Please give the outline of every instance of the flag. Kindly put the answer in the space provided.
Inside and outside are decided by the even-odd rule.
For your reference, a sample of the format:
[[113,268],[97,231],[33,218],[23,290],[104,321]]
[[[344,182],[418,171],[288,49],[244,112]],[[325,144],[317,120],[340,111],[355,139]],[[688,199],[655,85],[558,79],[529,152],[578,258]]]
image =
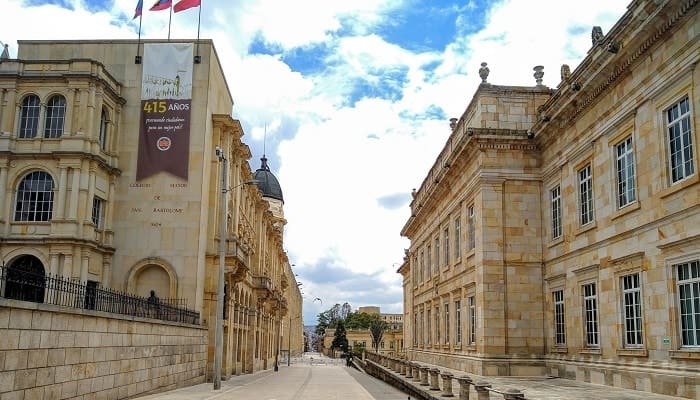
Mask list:
[[183,11],[188,9],[191,8],[200,6],[201,2],[201,0],[180,0],[179,2],[174,5],[173,10],[175,12]]
[[134,19],[142,15],[143,4],[143,0],[139,0],[136,7],[135,12],[133,19]]
[[155,11],[168,9],[170,8],[172,4],[172,0],[156,0],[156,2],[150,9],[150,11]]

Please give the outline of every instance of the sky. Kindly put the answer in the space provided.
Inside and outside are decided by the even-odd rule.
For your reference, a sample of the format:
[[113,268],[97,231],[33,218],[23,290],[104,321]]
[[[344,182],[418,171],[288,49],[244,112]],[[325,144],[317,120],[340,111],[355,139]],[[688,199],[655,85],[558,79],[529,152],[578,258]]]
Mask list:
[[[573,72],[591,47],[591,28],[598,25],[607,33],[624,13],[631,0],[292,0],[202,0],[200,38],[213,40],[235,103],[231,115],[241,121],[245,133],[242,140],[252,148],[251,170],[259,168],[263,151],[283,190],[286,220],[284,246],[304,296],[303,323],[314,326],[318,314],[336,303],[348,302],[352,307],[379,306],[384,313],[402,313],[402,277],[396,272],[410,243],[399,234],[410,215],[411,189],[419,187],[450,133],[449,118],[461,116],[481,80],[478,71],[482,62],[488,63],[490,84],[534,86],[533,66],[544,65],[544,84],[554,89],[559,84],[561,64],[568,64]],[[140,19],[133,19],[137,0],[0,0],[0,41],[9,45],[10,57],[17,57],[17,40],[80,39],[137,39]],[[147,11],[155,0],[145,0],[140,37],[148,39],[167,39],[169,11]],[[196,39],[199,7],[173,14],[169,33],[172,39]]]

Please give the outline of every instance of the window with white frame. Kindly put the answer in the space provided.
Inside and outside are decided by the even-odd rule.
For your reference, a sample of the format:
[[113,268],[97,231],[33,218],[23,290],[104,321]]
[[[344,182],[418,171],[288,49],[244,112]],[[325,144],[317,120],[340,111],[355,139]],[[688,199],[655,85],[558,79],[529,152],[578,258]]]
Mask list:
[[694,165],[692,136],[690,118],[690,102],[688,97],[686,97],[665,111],[668,137],[670,175],[672,184],[680,181],[694,174]]
[[102,150],[106,150],[107,145],[107,136],[109,120],[109,115],[106,109],[103,108],[101,112],[99,132],[98,141],[99,145]]
[[104,221],[103,220],[103,216],[104,200],[98,197],[93,197],[92,214],[92,221],[95,225],[97,229],[102,229]]
[[440,238],[436,237],[434,242],[435,260],[434,268],[435,268],[433,273],[437,273],[439,271],[440,263],[440,249],[439,245],[440,245],[439,239]]
[[449,242],[449,228],[445,227],[443,231],[443,235],[444,257],[444,266],[448,266],[450,261]]
[[457,345],[461,344],[461,337],[462,333],[461,328],[461,304],[460,300],[456,300],[454,305],[455,309],[455,342]]
[[598,312],[598,307],[596,286],[595,282],[582,285],[583,301],[584,327],[585,341],[586,347],[599,347],[599,335]]
[[582,226],[593,222],[593,193],[591,169],[591,165],[589,164],[578,171],[579,195],[579,202],[580,224]]
[[461,251],[461,224],[460,217],[456,217],[454,221],[454,233],[455,237],[454,242],[454,255],[455,259],[459,259]]
[[617,194],[617,203],[619,209],[636,201],[635,170],[635,161],[633,149],[632,137],[631,136],[615,146],[616,160]]
[[640,286],[640,277],[639,272],[621,277],[623,317],[624,319],[624,341],[625,347],[639,347],[643,345],[642,324],[641,287]]
[[60,95],[54,95],[47,102],[45,119],[44,130],[44,138],[58,138],[62,136],[64,127],[66,107],[66,101],[64,97]]
[[441,337],[440,320],[440,310],[439,306],[436,306],[435,309],[434,313],[435,323],[435,331],[436,329],[435,342],[436,344],[440,344]]
[[15,209],[15,220],[31,222],[48,221],[52,219],[53,198],[54,182],[51,176],[47,173],[43,171],[36,171],[28,174],[22,179],[18,186],[17,191]]
[[447,303],[444,303],[444,324],[445,338],[444,342],[445,344],[449,344],[450,323],[449,318],[449,303],[445,302]]
[[39,97],[35,95],[28,95],[22,100],[20,108],[20,116],[18,138],[33,138],[36,136],[38,129],[41,106]]
[[675,265],[679,301],[681,345],[685,347],[700,347],[700,259]]
[[468,207],[468,218],[469,250],[471,250],[475,248],[475,231],[474,210],[474,206],[472,205]]
[[469,322],[469,328],[468,345],[476,345],[476,314],[475,297],[471,295],[468,299],[468,307],[469,316],[468,314]]
[[551,195],[551,219],[552,239],[556,239],[561,237],[562,233],[562,211],[561,194],[561,190],[560,186],[557,186],[550,191]]
[[555,346],[562,346],[566,344],[565,323],[565,319],[564,296],[563,290],[557,290],[553,292],[554,318],[554,342]]

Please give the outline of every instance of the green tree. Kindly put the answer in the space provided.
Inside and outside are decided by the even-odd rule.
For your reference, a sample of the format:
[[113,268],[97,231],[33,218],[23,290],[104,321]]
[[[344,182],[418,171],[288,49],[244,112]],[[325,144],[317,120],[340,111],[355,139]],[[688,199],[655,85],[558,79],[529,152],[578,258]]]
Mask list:
[[367,313],[354,312],[349,314],[347,318],[345,323],[347,329],[355,330],[364,329],[369,329],[370,323],[372,319],[371,315]]
[[381,319],[379,315],[373,315],[369,325],[370,334],[372,338],[372,346],[377,353],[381,342],[383,337],[383,333],[387,330],[387,324],[383,321]]
[[347,353],[348,349],[348,341],[346,335],[346,331],[344,323],[342,320],[339,320],[336,325],[336,327],[333,342],[332,340],[331,348],[332,350],[337,349],[341,350],[343,353]]

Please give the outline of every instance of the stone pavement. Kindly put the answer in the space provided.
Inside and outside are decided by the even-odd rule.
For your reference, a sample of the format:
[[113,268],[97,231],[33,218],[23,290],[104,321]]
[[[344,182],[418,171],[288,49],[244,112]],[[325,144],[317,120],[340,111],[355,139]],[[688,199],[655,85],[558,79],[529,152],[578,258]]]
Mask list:
[[277,372],[269,370],[251,374],[234,376],[222,382],[221,390],[214,391],[212,382],[142,397],[138,400],[291,400],[406,400],[407,395],[382,382],[353,369],[345,366],[345,360],[336,360],[320,357],[316,354],[312,361],[310,355],[296,361],[289,367],[282,363]]
[[[291,367],[282,362],[278,371],[267,370],[252,374],[234,376],[223,382],[220,390],[214,391],[212,382],[142,397],[138,400],[393,400],[407,400],[407,395],[381,381],[354,369],[346,367],[344,360],[335,360],[320,356],[316,353],[293,360]],[[503,390],[513,388],[521,390],[527,399],[538,400],[677,400],[681,398],[581,382],[558,378],[536,377],[484,377],[469,375],[476,381],[484,380],[492,384],[494,388]],[[454,381],[455,400],[459,398],[458,391],[459,385]],[[492,392],[489,398],[501,400],[503,396]],[[450,371],[457,377],[465,374],[459,371]],[[470,398],[476,400],[476,393],[472,392]],[[441,397],[437,392],[434,397]]]

